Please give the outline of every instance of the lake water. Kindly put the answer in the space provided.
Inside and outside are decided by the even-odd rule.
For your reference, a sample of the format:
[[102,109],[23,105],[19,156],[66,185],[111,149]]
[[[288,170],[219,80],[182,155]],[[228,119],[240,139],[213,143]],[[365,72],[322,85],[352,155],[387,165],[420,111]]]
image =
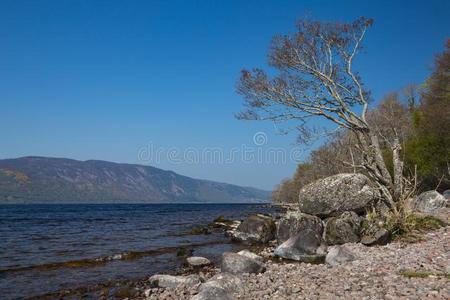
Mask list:
[[241,219],[250,214],[271,212],[272,208],[266,205],[244,204],[123,204],[103,205],[0,205],[0,291],[2,299],[20,299],[63,289],[69,289],[114,280],[142,278],[158,272],[165,272],[179,268],[184,260],[175,254],[182,248],[192,248],[195,256],[205,256],[216,262],[222,252],[235,250],[239,246],[234,244],[219,231],[206,235],[189,235],[190,230],[197,225],[206,225],[220,215],[230,219]]

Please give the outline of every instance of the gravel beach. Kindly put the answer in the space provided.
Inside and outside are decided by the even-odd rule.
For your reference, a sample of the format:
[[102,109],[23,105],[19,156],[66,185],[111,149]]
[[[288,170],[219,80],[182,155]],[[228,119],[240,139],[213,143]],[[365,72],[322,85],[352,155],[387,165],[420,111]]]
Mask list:
[[[259,274],[241,274],[242,286],[232,295],[237,299],[367,299],[450,299],[450,236],[449,227],[445,227],[438,230],[424,234],[422,241],[414,243],[394,242],[384,246],[367,247],[361,244],[345,244],[356,257],[354,261],[334,267],[324,264],[317,265],[305,263],[282,263],[267,259],[267,272]],[[189,299],[195,294],[198,287],[188,288],[181,286],[174,290],[152,289],[146,290],[144,299]],[[270,249],[267,249],[263,255],[270,255]]]

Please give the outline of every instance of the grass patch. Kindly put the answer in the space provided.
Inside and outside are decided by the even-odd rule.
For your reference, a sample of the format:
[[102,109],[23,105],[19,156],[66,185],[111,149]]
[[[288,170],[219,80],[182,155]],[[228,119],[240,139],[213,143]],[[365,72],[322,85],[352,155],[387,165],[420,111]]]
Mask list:
[[426,278],[430,276],[441,277],[448,279],[450,279],[450,273],[439,272],[419,271],[403,271],[399,273],[399,274],[408,278]]
[[438,229],[438,228],[446,226],[446,223],[439,219],[430,215],[421,216],[416,214],[411,214],[406,217],[406,226],[410,227],[413,230],[424,231],[428,231]]
[[421,241],[422,239],[421,237],[424,232],[435,230],[441,227],[445,227],[447,224],[441,220],[433,216],[429,215],[421,215],[413,213],[409,214],[390,218],[388,221],[388,226],[390,230],[392,240],[399,240],[410,243]]

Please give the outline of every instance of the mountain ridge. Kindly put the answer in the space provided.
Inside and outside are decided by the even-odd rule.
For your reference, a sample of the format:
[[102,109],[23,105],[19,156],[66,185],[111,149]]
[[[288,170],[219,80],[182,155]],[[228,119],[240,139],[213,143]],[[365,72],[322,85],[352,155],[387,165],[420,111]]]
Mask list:
[[67,158],[61,158],[34,156],[24,157],[0,160],[0,204],[11,203],[254,203],[269,202],[269,192],[251,187],[246,187],[202,179],[196,179],[182,175],[170,170],[163,170],[155,167],[136,164],[120,163],[98,160],[87,160],[83,161]]

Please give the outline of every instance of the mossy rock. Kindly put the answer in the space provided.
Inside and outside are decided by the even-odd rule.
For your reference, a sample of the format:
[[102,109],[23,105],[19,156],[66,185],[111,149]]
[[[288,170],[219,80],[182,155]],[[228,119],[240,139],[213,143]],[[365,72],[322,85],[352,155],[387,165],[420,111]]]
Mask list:
[[361,221],[359,217],[353,212],[344,212],[341,216],[329,218],[326,223],[324,233],[324,239],[327,244],[330,245],[342,244],[352,242],[357,242],[360,240],[361,226]]

